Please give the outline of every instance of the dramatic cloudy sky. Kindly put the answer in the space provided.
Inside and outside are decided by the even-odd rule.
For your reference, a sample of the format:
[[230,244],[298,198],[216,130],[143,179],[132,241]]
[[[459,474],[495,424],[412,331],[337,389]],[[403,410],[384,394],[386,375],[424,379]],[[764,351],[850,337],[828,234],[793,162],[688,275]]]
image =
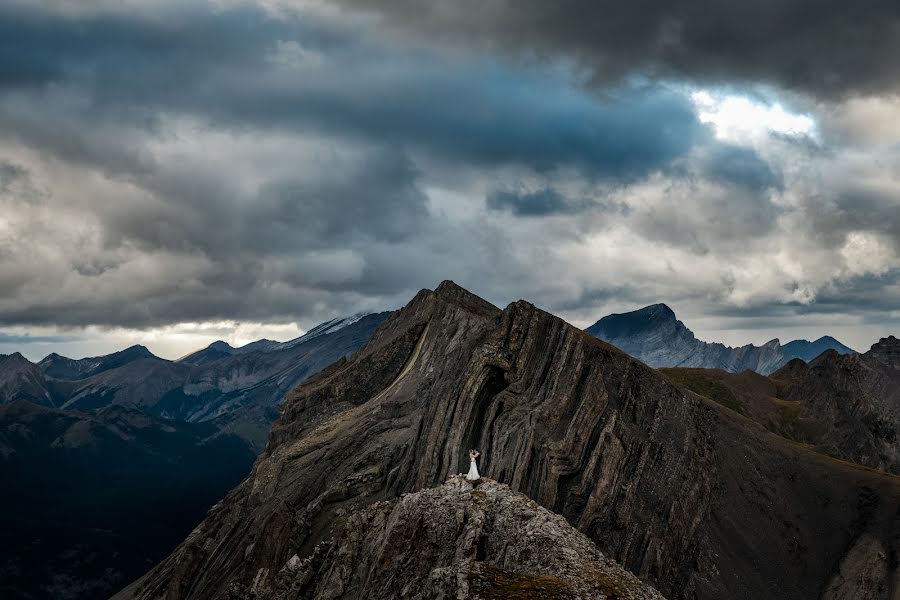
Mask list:
[[675,1],[350,0],[0,0],[0,350],[38,358],[52,350],[83,357],[139,342],[170,358],[221,337],[237,344],[263,336],[284,340],[333,315],[400,307],[419,289],[449,278],[501,305],[523,297],[583,327],[609,313],[666,301],[700,337],[735,344],[831,334],[860,349],[900,328],[900,2],[875,0],[854,5],[843,0]]

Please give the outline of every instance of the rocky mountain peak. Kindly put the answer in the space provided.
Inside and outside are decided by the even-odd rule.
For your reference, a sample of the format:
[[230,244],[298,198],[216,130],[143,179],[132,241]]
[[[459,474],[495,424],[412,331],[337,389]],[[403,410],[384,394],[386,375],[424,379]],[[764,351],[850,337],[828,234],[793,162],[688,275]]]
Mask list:
[[127,356],[135,358],[157,358],[146,346],[137,344],[115,353],[109,356]]
[[14,366],[24,367],[33,364],[19,352],[15,352],[8,355],[0,355],[0,360],[4,363],[5,369]]
[[804,373],[808,371],[808,363],[800,358],[793,358],[772,374],[772,378],[775,379],[795,377],[800,373]]
[[670,321],[677,320],[675,313],[667,304],[661,303],[650,305],[638,311],[649,315],[659,320],[666,320]]
[[872,358],[884,364],[894,368],[900,369],[900,339],[892,335],[881,339],[871,347],[871,348],[864,356]]
[[222,340],[218,340],[208,345],[207,348],[213,350],[217,350],[227,352],[234,350],[234,348],[228,343]]
[[497,314],[500,310],[491,303],[462,287],[450,280],[445,280],[438,285],[434,292],[435,296],[445,301],[459,306],[469,311],[487,316]]
[[52,352],[36,363],[40,365],[54,360],[64,359],[67,358],[55,352]]
[[826,364],[832,364],[839,360],[842,355],[834,349],[828,349],[823,351],[819,356],[812,360],[809,364],[814,366]]
[[606,340],[617,339],[630,336],[650,335],[659,331],[678,331],[694,336],[677,318],[673,310],[665,304],[660,303],[648,306],[631,312],[612,314],[602,318],[585,331]]
[[73,359],[53,353],[44,358],[39,364],[41,370],[49,377],[66,380],[81,380],[100,373],[121,367],[135,361],[147,359],[159,361],[164,360],[157,357],[145,346],[137,344],[117,352],[106,355],[77,359]]

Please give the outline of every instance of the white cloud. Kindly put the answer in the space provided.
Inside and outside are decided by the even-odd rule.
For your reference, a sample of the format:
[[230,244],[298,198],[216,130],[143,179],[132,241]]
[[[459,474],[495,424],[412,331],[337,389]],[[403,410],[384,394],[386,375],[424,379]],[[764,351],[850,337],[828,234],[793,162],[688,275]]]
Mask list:
[[714,92],[706,90],[698,90],[691,93],[691,98],[696,107],[700,121],[712,126],[717,138],[726,141],[740,143],[751,143],[758,142],[772,133],[796,136],[808,136],[815,137],[817,133],[816,123],[811,116],[789,111],[779,103],[766,103],[754,100],[747,96]]
[[848,234],[840,252],[844,259],[847,275],[852,276],[872,275],[881,276],[893,269],[900,268],[900,260],[891,244],[874,232],[866,231],[853,231]]

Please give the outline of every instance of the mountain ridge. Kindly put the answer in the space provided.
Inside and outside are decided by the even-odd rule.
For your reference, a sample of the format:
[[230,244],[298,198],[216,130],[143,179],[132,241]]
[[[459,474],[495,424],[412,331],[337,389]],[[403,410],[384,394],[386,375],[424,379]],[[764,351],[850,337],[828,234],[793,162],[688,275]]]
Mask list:
[[808,361],[827,349],[835,349],[844,353],[855,352],[830,336],[822,336],[813,342],[805,340],[794,340],[783,345],[777,337],[759,346],[751,344],[738,347],[732,347],[716,342],[707,342],[697,339],[693,332],[680,320],[669,306],[659,303],[629,312],[607,315],[584,330],[588,333],[611,343],[655,368],[693,367],[698,368],[716,368],[732,372],[737,372],[748,369],[764,374],[772,373],[793,358],[802,358]]
[[105,371],[121,367],[133,361],[145,359],[170,362],[154,355],[146,346],[137,344],[111,354],[80,359],[72,359],[55,353],[51,353],[37,363],[43,372],[54,379],[69,380],[78,380],[87,378]]
[[0,402],[21,398],[70,410],[89,410],[112,404],[140,407],[155,416],[193,422],[222,419],[225,427],[240,434],[258,451],[262,446],[278,404],[285,394],[305,377],[358,348],[376,326],[391,313],[383,312],[329,320],[313,329],[314,335],[305,335],[287,342],[256,341],[228,352],[222,351],[224,342],[217,342],[178,361],[171,361],[154,356],[145,346],[136,345],[108,355],[73,360],[53,352],[35,365],[17,353],[3,363],[16,366],[15,371],[0,365]]

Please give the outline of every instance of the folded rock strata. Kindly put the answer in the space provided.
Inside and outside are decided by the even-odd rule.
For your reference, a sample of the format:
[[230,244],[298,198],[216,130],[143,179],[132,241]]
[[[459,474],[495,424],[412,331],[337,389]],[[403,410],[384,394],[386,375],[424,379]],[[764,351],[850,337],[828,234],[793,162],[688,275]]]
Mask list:
[[[521,300],[501,310],[448,281],[433,291],[423,290],[403,309],[387,320],[351,359],[339,361],[298,387],[286,400],[265,449],[249,477],[218,504],[174,553],[119,597],[187,599],[220,597],[235,586],[266,588],[292,557],[315,560],[315,551],[344,516],[405,493],[435,486],[468,467],[467,449],[482,449],[480,471],[563,517],[613,559],[670,598],[808,599],[849,597],[859,576],[869,578],[885,600],[898,588],[897,550],[900,480],[810,452],[717,405],[681,391],[639,361]],[[883,570],[859,570],[887,555]]]

